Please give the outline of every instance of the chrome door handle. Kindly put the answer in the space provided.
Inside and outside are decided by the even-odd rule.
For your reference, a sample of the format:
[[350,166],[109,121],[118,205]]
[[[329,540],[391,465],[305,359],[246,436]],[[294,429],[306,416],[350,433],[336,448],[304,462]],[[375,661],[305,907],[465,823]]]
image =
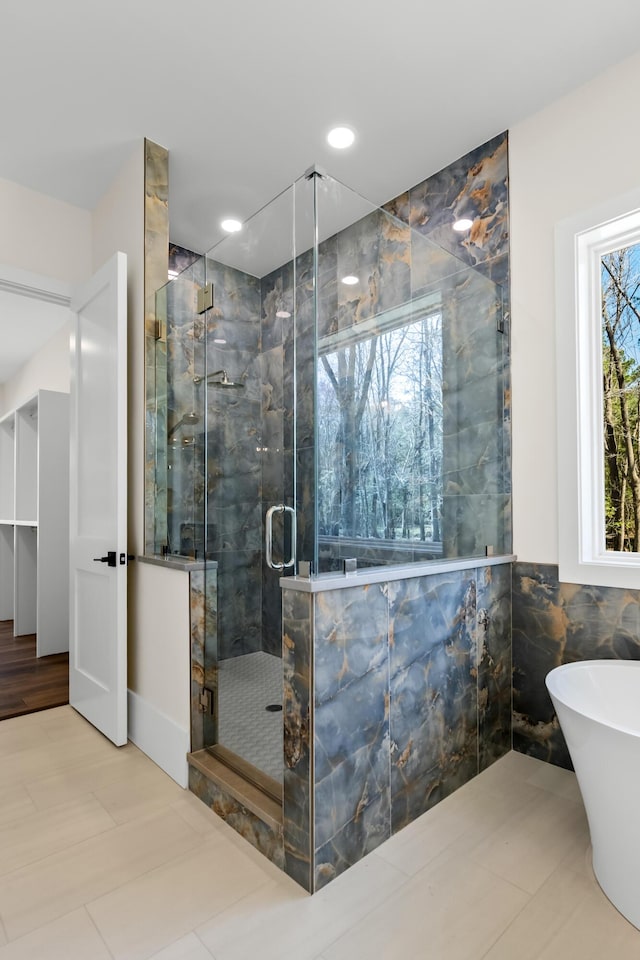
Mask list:
[[297,528],[296,512],[294,508],[287,506],[283,507],[285,513],[289,513],[291,518],[291,556],[289,560],[283,563],[285,569],[290,568],[295,566],[296,554]]
[[283,563],[274,563],[272,556],[273,534],[273,514],[277,512],[280,513],[284,511],[284,505],[281,504],[268,508],[265,521],[265,559],[268,567],[277,570],[281,570],[285,567]]
[[[268,508],[265,520],[265,559],[268,567],[275,570],[281,570],[290,568],[295,565],[296,551],[297,529],[296,512],[294,508],[282,504],[278,504]],[[291,558],[287,561],[277,562],[273,560],[273,515],[276,513],[289,513],[291,517]]]

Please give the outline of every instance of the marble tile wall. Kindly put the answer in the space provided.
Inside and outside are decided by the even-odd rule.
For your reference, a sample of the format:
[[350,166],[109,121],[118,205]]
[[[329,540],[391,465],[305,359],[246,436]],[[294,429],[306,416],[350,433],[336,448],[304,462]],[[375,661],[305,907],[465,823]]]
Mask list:
[[309,594],[287,590],[283,592],[283,666],[284,680],[283,713],[284,735],[283,822],[285,871],[310,893],[313,889],[313,834],[312,811],[313,806],[311,724],[312,669],[313,603]]
[[[217,705],[218,672],[217,577],[217,567],[210,563],[205,569],[191,571],[189,575],[190,603],[191,661],[191,751],[194,752],[217,742],[216,718],[218,714]],[[214,715],[202,712],[199,699],[203,686],[212,691],[214,696]]]
[[[449,291],[444,329],[445,343],[444,538],[444,556],[481,556],[486,545],[494,545],[496,552],[509,552],[512,538],[510,460],[509,275],[508,134],[503,133],[477,148],[385,205],[386,210],[410,224],[414,232],[432,243],[418,258],[425,265],[414,270],[415,279],[414,294],[433,277],[447,277],[446,283],[438,282]],[[506,334],[496,333],[498,308],[493,287],[480,281],[478,274],[497,284]],[[439,251],[446,251],[473,270],[449,276],[449,259]],[[469,233],[458,233],[450,229],[453,221],[464,216],[474,221]]]
[[162,425],[166,409],[166,352],[164,344],[157,338],[155,293],[167,281],[169,232],[168,195],[168,150],[145,138],[144,249],[145,379],[145,490],[144,531],[145,553],[158,553],[158,545],[165,542],[167,515],[165,486],[155,487],[158,474],[163,475],[166,467],[166,444],[162,441],[166,434],[163,429],[158,430],[158,422]]
[[510,672],[510,564],[315,594],[314,627],[314,889],[319,889],[511,748]]
[[546,674],[558,665],[579,660],[607,658],[640,660],[640,591],[563,583],[558,580],[558,566],[517,562],[513,566],[513,749],[570,769],[571,763],[567,748],[545,685]]

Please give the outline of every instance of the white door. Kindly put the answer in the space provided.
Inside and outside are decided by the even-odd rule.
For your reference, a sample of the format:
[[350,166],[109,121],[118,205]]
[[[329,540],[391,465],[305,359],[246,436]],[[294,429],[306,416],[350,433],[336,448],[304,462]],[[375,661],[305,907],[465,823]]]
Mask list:
[[71,705],[118,746],[127,741],[127,541],[127,469],[126,254],[118,253],[72,298],[71,309],[75,315],[71,346],[70,434],[70,626],[69,699]]

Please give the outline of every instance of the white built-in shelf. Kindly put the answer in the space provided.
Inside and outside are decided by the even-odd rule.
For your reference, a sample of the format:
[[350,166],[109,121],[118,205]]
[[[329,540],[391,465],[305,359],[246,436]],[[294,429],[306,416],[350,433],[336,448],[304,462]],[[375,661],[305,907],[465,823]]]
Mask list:
[[36,655],[43,656],[68,650],[69,618],[69,395],[43,389],[0,421],[0,517],[5,517],[0,522],[0,619],[14,619],[14,636],[36,633]]
[[0,420],[0,516],[7,518],[7,522],[14,519],[15,502],[15,414],[12,412]]
[[39,404],[37,396],[16,410],[15,423],[15,515],[16,521],[27,521],[37,517],[38,495],[38,420]]
[[14,576],[14,526],[7,524],[0,524],[0,620],[14,620],[14,598],[13,594]]

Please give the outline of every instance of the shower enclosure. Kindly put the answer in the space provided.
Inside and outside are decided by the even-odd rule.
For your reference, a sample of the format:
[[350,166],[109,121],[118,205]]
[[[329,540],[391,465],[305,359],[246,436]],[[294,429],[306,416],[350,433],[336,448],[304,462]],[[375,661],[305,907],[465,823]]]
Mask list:
[[510,552],[508,446],[504,412],[506,343],[502,288],[424,235],[401,202],[379,209],[319,170],[312,169],[203,257],[182,251],[183,270],[156,295],[161,340],[166,346],[157,359],[155,550],[201,560],[205,567],[206,648],[203,680],[201,745],[277,800],[283,775],[281,577],[339,578],[370,567],[405,565]]

